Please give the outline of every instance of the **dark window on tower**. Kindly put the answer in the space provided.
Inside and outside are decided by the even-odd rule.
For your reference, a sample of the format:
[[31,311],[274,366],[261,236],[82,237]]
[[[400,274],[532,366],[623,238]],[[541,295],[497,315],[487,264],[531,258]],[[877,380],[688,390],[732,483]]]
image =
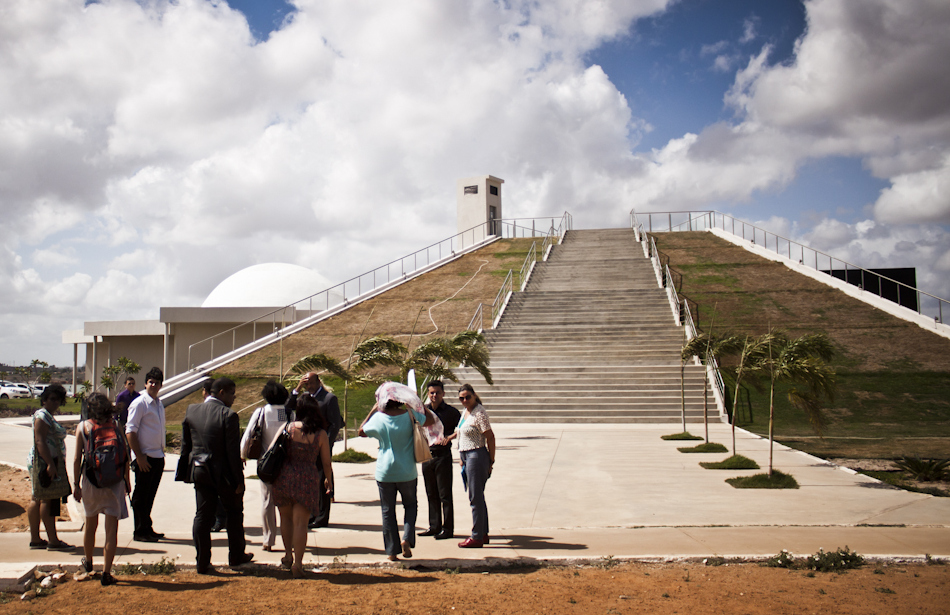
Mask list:
[[497,186],[489,186],[491,196],[492,195],[498,196],[499,190]]
[[464,187],[464,194],[478,194],[478,188],[477,184],[472,186],[468,186]]

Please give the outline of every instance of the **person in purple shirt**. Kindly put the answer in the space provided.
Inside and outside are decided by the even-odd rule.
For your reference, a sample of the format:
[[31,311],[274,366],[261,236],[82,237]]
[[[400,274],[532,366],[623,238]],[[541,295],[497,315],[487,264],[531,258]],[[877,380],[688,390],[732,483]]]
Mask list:
[[128,415],[128,408],[131,404],[140,394],[135,389],[136,382],[133,376],[128,376],[125,382],[125,388],[115,397],[115,406],[118,424],[124,429]]

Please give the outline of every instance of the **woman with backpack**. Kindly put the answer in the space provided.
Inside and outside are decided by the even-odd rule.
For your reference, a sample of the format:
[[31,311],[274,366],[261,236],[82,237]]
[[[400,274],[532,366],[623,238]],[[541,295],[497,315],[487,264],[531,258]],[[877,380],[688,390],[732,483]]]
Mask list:
[[111,573],[112,565],[117,546],[118,520],[129,517],[126,502],[127,494],[131,491],[129,449],[124,435],[114,421],[114,407],[105,395],[96,392],[87,399],[89,419],[80,423],[76,431],[76,451],[74,462],[75,489],[73,494],[76,501],[83,504],[85,519],[82,566],[87,574],[93,571],[93,557],[99,513],[105,515],[105,542],[103,550],[104,561],[101,585],[106,587],[117,582]]

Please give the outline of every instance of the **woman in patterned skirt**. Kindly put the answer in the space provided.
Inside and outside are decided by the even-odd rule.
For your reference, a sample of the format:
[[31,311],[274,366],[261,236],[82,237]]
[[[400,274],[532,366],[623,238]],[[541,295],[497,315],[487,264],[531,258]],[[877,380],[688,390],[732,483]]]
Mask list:
[[[280,514],[280,525],[285,554],[281,561],[282,565],[290,567],[294,578],[303,577],[302,561],[307,542],[309,517],[319,514],[319,489],[325,489],[328,494],[334,489],[328,438],[325,430],[326,424],[316,400],[306,395],[297,401],[295,421],[287,427],[290,438],[287,457],[277,479],[273,484],[273,495]],[[319,484],[316,463],[321,462],[326,478],[323,485]]]

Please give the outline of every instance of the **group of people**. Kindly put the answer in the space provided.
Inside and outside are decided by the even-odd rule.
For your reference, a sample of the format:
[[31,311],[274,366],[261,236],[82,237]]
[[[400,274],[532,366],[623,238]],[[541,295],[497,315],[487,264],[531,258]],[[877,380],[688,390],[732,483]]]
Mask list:
[[[334,487],[331,459],[333,443],[343,423],[336,397],[324,388],[317,373],[305,374],[293,392],[270,380],[261,393],[267,404],[255,410],[242,437],[238,416],[231,409],[236,397],[236,383],[225,377],[213,381],[202,402],[188,406],[182,425],[182,446],[175,479],[193,484],[196,495],[196,511],[192,531],[199,574],[211,573],[211,532],[223,527],[227,530],[230,567],[242,566],[254,558],[246,549],[243,521],[244,468],[252,441],[256,439],[267,449],[284,431],[287,443],[285,463],[273,484],[261,483],[263,550],[275,550],[278,511],[284,552],[281,562],[296,578],[303,575],[302,563],[309,528],[328,526]],[[34,495],[28,510],[32,548],[67,551],[74,547],[57,538],[55,523],[60,503],[70,492],[83,506],[85,516],[82,567],[91,573],[99,514],[105,517],[102,585],[115,583],[111,570],[117,543],[118,521],[129,516],[125,498],[129,494],[134,521],[133,540],[154,543],[165,537],[152,526],[151,512],[165,465],[165,410],[158,395],[163,383],[163,372],[155,367],[146,374],[144,391],[137,393],[131,377],[113,405],[106,396],[96,393],[86,398],[87,416],[77,427],[72,486],[66,472],[65,428],[53,416],[67,398],[61,385],[48,386],[41,397],[42,407],[33,416],[34,445],[28,460]],[[462,412],[444,402],[444,384],[435,380],[428,385],[428,402],[424,406],[411,387],[387,381],[376,391],[376,403],[358,433],[379,440],[376,476],[382,512],[383,544],[390,560],[411,556],[415,541],[417,471],[413,447],[414,421],[424,426],[432,459],[421,464],[429,507],[429,528],[419,534],[440,540],[454,537],[452,441],[458,441],[463,482],[468,492],[474,521],[471,535],[458,544],[463,548],[478,548],[489,542],[488,515],[484,492],[495,458],[495,441],[487,414],[470,384],[458,389]],[[396,520],[396,494],[401,498],[405,515],[401,537]],[[46,526],[48,541],[40,538],[40,521]]]

